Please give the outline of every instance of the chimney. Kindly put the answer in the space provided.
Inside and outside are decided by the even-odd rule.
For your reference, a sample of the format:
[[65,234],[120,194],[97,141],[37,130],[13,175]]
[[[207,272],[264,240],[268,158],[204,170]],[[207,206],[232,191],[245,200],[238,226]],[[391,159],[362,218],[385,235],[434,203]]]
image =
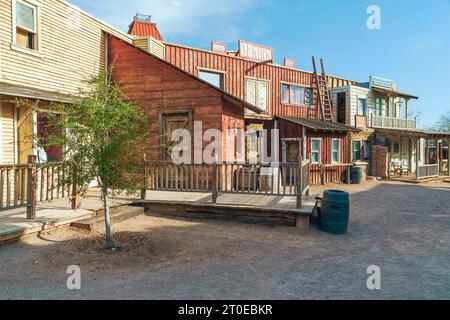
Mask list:
[[158,29],[156,24],[152,22],[151,15],[146,15],[138,13],[134,16],[133,21],[129,27],[128,34],[136,36],[145,37],[152,37],[157,40],[164,41]]

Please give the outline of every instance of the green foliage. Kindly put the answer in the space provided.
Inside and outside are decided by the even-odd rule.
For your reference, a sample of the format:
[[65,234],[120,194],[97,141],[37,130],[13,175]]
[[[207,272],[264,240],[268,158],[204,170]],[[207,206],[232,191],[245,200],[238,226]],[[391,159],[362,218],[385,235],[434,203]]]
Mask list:
[[80,187],[79,193],[84,193],[91,181],[97,180],[100,186],[107,189],[111,188],[128,192],[136,192],[140,186],[139,176],[142,157],[145,143],[149,129],[146,118],[139,111],[139,107],[129,102],[119,87],[112,83],[109,77],[103,73],[89,79],[89,90],[82,92],[82,99],[73,104],[55,106],[53,111],[47,114],[45,138],[36,139],[37,145],[44,148],[52,146],[62,147],[64,151],[64,160],[77,174],[71,175],[65,183],[74,183]]

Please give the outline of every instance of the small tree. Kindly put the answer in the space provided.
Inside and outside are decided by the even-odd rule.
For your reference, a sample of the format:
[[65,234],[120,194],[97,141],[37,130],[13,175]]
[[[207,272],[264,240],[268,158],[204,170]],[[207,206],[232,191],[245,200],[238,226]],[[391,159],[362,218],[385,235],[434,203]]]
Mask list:
[[106,237],[107,247],[111,249],[115,248],[111,232],[109,198],[111,188],[129,193],[136,192],[140,186],[139,172],[146,138],[146,132],[150,131],[145,117],[134,104],[127,102],[126,97],[119,87],[113,84],[109,76],[104,73],[89,79],[89,90],[81,92],[83,98],[74,104],[57,106],[54,111],[47,114],[46,135],[44,139],[37,137],[37,145],[54,146],[62,147],[64,151],[64,161],[72,168],[72,172],[63,183],[79,186],[74,195],[83,195],[91,182],[96,180],[101,188],[103,205],[105,216]]
[[439,120],[433,128],[441,131],[450,132],[450,112],[448,112],[442,115],[441,116]]

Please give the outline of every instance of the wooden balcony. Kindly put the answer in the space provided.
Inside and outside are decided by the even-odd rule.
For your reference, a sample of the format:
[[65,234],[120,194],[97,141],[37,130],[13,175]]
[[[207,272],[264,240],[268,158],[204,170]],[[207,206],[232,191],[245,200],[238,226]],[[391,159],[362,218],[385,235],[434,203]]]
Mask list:
[[371,127],[376,128],[388,128],[409,129],[416,129],[417,127],[417,123],[416,119],[403,119],[399,118],[387,117],[376,116],[372,115],[371,120]]

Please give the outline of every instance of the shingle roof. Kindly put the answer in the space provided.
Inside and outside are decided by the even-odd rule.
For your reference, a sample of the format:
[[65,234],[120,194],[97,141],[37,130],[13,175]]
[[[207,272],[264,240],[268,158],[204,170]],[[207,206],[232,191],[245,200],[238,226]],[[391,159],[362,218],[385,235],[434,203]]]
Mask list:
[[141,21],[135,20],[130,24],[128,34],[136,36],[147,37],[152,37],[156,39],[156,40],[163,41],[163,39],[155,23]]
[[278,118],[286,120],[306,127],[313,130],[321,131],[325,131],[348,132],[358,132],[362,130],[356,128],[337,123],[327,122],[318,119],[308,118],[300,118],[288,117],[278,116]]

